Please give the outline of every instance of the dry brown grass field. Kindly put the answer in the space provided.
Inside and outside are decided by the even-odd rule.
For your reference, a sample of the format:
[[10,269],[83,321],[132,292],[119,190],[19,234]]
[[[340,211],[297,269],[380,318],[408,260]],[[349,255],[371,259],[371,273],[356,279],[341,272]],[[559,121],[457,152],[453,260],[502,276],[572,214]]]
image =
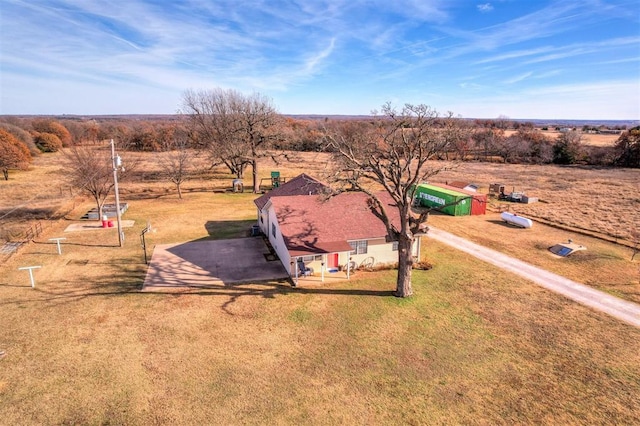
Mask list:
[[[584,144],[592,146],[601,146],[603,147],[614,146],[616,142],[620,136],[619,134],[597,134],[583,133],[582,135]],[[553,140],[555,140],[561,133],[555,130],[541,131],[545,136]],[[505,133],[506,137],[517,132],[513,130],[508,130]]]
[[[64,218],[46,222],[43,233],[0,266],[0,402],[0,418],[4,424],[266,424],[314,423],[433,424],[637,424],[640,420],[640,331],[579,305],[433,241],[426,240],[422,252],[435,268],[414,273],[415,297],[402,301],[391,296],[395,272],[357,273],[352,281],[293,289],[286,283],[271,282],[225,286],[210,289],[151,293],[139,291],[145,271],[139,235],[149,219],[156,232],[147,234],[148,245],[244,236],[255,217],[254,195],[213,192],[229,186],[231,178],[218,170],[186,184],[185,199],[179,201],[170,184],[157,180],[155,167],[146,156],[135,170],[142,182],[122,182],[122,199],[130,204],[124,219],[135,220],[134,228],[125,228],[125,246],[119,249],[115,229],[64,233],[64,229],[93,205],[89,200],[66,195],[56,156],[42,156],[31,171],[12,174],[9,182],[0,182],[0,207],[5,210],[37,202],[42,215],[63,210]],[[432,224],[637,302],[640,285],[638,261],[630,262],[630,248],[537,223],[530,231],[506,227],[492,215],[456,218],[433,214]],[[464,178],[485,185],[498,180],[534,192],[548,188],[547,202],[552,193],[580,199],[584,194],[559,187],[553,176],[573,177],[571,188],[590,188],[590,182],[619,183],[618,191],[633,190],[638,204],[638,171],[484,165],[468,164],[437,179],[450,180]],[[303,154],[293,163],[263,165],[262,176],[278,168],[286,178],[304,172],[320,175],[328,158],[318,154]],[[588,251],[562,261],[548,255],[545,247],[568,237],[588,246]],[[17,267],[37,264],[36,289],[30,289],[27,273]],[[66,236],[61,256],[48,238]],[[617,207],[603,202],[595,210],[604,215]]]

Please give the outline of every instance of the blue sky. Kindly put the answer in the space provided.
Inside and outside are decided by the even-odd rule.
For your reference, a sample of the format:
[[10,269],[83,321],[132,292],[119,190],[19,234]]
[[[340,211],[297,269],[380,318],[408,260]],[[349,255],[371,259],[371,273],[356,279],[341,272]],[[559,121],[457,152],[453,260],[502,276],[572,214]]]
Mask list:
[[146,0],[68,0],[42,1],[0,0],[0,114],[171,114],[177,112],[185,89],[233,88],[245,93],[258,92],[271,98],[280,112],[287,114],[368,114],[388,100],[395,104],[422,103],[466,117],[495,118],[502,115],[512,118],[601,119],[640,119],[640,0],[494,0],[490,1],[444,0],[273,0]]

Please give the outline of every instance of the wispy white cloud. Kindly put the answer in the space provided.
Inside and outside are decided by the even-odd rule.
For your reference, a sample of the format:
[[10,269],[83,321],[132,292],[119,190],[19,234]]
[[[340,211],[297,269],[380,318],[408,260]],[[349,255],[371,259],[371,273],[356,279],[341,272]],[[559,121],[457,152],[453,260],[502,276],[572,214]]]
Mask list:
[[554,69],[545,72],[541,72],[537,73],[533,76],[533,78],[538,79],[544,79],[560,75],[563,71],[559,69]]
[[[490,10],[497,2],[488,0],[466,4],[441,0],[413,0],[402,2],[383,0],[245,0],[187,0],[179,2],[162,2],[154,0],[128,0],[113,7],[103,0],[2,0],[0,23],[2,31],[0,113],[28,108],[44,95],[55,98],[41,104],[54,105],[57,99],[67,112],[71,101],[62,100],[60,88],[65,87],[78,104],[107,95],[132,100],[131,92],[138,92],[138,102],[128,102],[126,108],[160,108],[158,92],[175,99],[186,88],[230,87],[243,91],[257,90],[294,100],[297,93],[306,109],[316,107],[308,99],[326,99],[326,105],[355,107],[366,102],[406,97],[408,101],[448,102],[454,96],[493,96],[503,90],[513,90],[568,80],[574,83],[637,76],[638,17],[629,11],[629,1],[640,4],[640,0],[611,0],[605,4],[575,0],[553,1],[540,8],[536,2],[508,2]],[[624,96],[640,104],[638,92],[629,91]],[[360,107],[360,113],[366,113],[381,102]],[[503,101],[514,108],[518,98]],[[469,9],[488,12],[468,14]],[[585,68],[587,62],[599,69]],[[117,105],[105,100],[102,105]],[[590,34],[599,30],[597,39]]]
[[546,46],[544,47],[539,47],[530,49],[513,51],[492,56],[481,59],[474,62],[476,64],[483,64],[488,63],[508,60],[517,59],[524,57],[531,56],[552,51],[555,48]]
[[307,60],[305,68],[308,72],[313,72],[321,62],[325,59],[330,56],[334,49],[336,40],[335,38],[332,38],[329,43],[327,47],[313,56]]
[[505,84],[513,84],[524,80],[528,78],[533,75],[533,72],[529,71],[524,73],[502,81]]
[[486,87],[484,86],[476,83],[470,82],[461,82],[463,83],[459,83],[459,87],[466,90],[476,90],[483,89]]
[[477,7],[478,11],[479,11],[482,13],[492,12],[491,11],[495,8],[489,3],[486,3],[482,4],[478,4]]

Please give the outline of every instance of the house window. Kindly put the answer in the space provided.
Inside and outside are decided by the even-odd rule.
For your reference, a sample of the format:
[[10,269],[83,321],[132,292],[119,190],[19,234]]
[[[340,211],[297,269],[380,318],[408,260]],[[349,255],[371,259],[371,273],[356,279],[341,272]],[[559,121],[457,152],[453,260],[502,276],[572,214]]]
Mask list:
[[309,262],[313,261],[313,256],[305,256],[301,257],[301,259],[303,262]]
[[307,256],[303,256],[302,259],[303,262],[307,262],[318,261],[322,260],[322,255],[311,255]]
[[349,242],[349,243],[352,248],[351,254],[367,254],[368,244],[367,240],[361,240],[359,241],[355,241]]
[[393,241],[392,246],[392,251],[398,251],[398,241]]
[[275,239],[276,236],[276,228],[275,224],[272,224],[272,234]]

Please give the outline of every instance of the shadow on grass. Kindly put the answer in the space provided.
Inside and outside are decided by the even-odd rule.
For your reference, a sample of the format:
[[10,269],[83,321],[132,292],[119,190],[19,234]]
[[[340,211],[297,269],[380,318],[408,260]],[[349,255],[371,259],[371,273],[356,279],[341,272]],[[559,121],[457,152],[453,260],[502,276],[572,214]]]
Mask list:
[[18,288],[25,287],[30,287],[30,285],[29,284],[23,285],[12,284],[6,283],[0,283],[0,287],[13,287]]
[[209,235],[210,236],[199,240],[214,240],[246,237],[250,236],[250,232],[251,226],[256,224],[256,220],[252,219],[247,220],[216,221],[207,221],[204,226]]
[[[159,199],[167,197],[176,197],[176,201],[182,201],[178,198],[178,194],[177,190],[165,191],[152,191],[132,192],[126,193],[126,200],[148,200]],[[182,188],[183,197],[188,196],[189,193],[206,193],[217,194],[231,192],[230,190],[218,188],[207,188],[202,187],[198,188]]]
[[[228,315],[234,315],[230,308],[235,302],[244,297],[258,297],[269,299],[290,294],[317,294],[342,296],[394,297],[392,290],[384,291],[353,288],[353,281],[344,281],[342,289],[333,284],[331,288],[313,287],[293,287],[289,276],[280,262],[268,262],[264,255],[270,252],[262,238],[236,238],[211,241],[197,241],[174,246],[154,256],[151,267],[146,268],[137,261],[126,258],[119,258],[103,262],[89,261],[86,265],[97,264],[112,266],[101,275],[72,280],[37,283],[35,289],[25,288],[25,297],[1,301],[0,305],[21,305],[27,303],[43,303],[57,305],[82,301],[89,298],[134,297],[146,297],[154,295],[162,295],[176,297],[186,295],[226,298],[221,307]],[[210,233],[218,238],[241,231],[247,232],[253,220],[240,221],[206,222]],[[141,291],[146,281],[146,287]]]
[[[64,253],[64,246],[73,246],[90,247],[111,248],[115,248],[120,246],[117,244],[102,244],[82,243],[61,241],[62,249]],[[57,254],[57,243],[52,241],[33,241],[33,245],[44,245],[53,247],[53,252]],[[52,253],[46,252],[47,253],[41,252],[27,253],[30,254],[50,254]]]
[[57,280],[53,282],[47,281],[39,277],[36,281],[35,288],[31,288],[29,284],[22,285],[6,284],[0,284],[0,288],[7,287],[23,287],[25,292],[19,294],[25,296],[24,298],[18,297],[13,293],[14,298],[0,301],[0,306],[11,305],[23,305],[27,303],[44,303],[48,305],[60,305],[75,302],[94,297],[111,297],[138,294],[144,279],[144,270],[141,266],[136,269],[131,268],[131,264],[123,264],[113,263],[114,269],[102,275],[89,280],[80,278],[76,280]]
[[[0,288],[5,287],[23,287],[26,294],[33,294],[32,297],[1,301],[0,306],[15,305],[22,305],[30,303],[45,303],[49,306],[58,306],[94,298],[133,297],[153,297],[162,296],[176,298],[190,295],[204,297],[228,298],[220,308],[229,315],[235,315],[230,307],[241,298],[250,297],[260,297],[264,299],[274,299],[279,296],[286,296],[292,294],[299,294],[368,297],[394,297],[393,290],[377,290],[346,288],[308,288],[292,287],[288,279],[268,281],[257,283],[243,283],[227,285],[223,284],[203,286],[185,286],[178,288],[162,288],[140,291],[142,280],[142,274],[138,272],[133,275],[122,271],[120,274],[94,281],[90,287],[74,287],[80,283],[72,281],[64,281],[56,283],[56,288],[51,288],[46,284],[37,284],[34,289],[27,285],[0,284]],[[349,281],[344,286],[351,285]]]
[[504,221],[500,220],[488,220],[488,222],[493,224],[502,226],[506,228],[515,229],[527,229],[525,228],[514,225],[512,225]]

